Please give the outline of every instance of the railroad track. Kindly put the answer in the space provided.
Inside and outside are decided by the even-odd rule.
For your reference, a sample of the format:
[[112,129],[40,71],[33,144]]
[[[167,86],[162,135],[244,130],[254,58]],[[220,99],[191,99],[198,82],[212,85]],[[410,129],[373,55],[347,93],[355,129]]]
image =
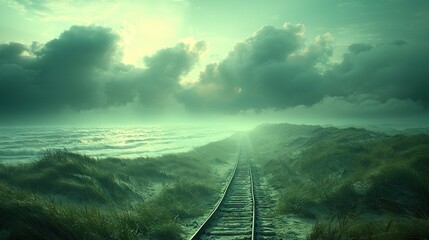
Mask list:
[[[197,231],[190,239],[193,240],[200,239],[274,239],[275,234],[264,226],[261,226],[260,221],[257,220],[257,216],[261,216],[261,211],[257,206],[258,201],[255,195],[254,183],[251,164],[251,148],[248,141],[242,141],[237,158],[237,162],[232,175],[222,196],[209,216]],[[269,236],[268,238],[264,236]]]

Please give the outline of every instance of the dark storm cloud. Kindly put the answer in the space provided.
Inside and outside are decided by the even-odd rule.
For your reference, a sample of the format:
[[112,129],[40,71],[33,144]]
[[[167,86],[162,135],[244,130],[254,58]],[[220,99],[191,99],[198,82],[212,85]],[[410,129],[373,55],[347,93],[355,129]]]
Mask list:
[[377,119],[380,120],[384,120],[386,124],[389,119],[409,119],[426,118],[429,116],[427,110],[420,104],[411,100],[403,100],[392,98],[385,101],[381,101],[375,96],[367,94],[362,94],[360,95],[352,95],[344,97],[332,96],[325,97],[317,103],[311,106],[298,106],[284,110],[283,111],[285,116],[297,116],[302,118],[315,120],[319,119],[329,119],[368,120],[372,121]]
[[387,44],[375,46],[364,43],[353,44],[348,47],[349,52],[344,55],[341,62],[334,64],[328,64],[332,54],[331,35],[318,36],[310,45],[303,45],[303,28],[299,25],[286,24],[283,28],[264,27],[242,43],[238,43],[225,59],[219,63],[208,65],[200,76],[200,81],[192,87],[182,93],[181,98],[189,108],[196,110],[211,110],[231,112],[238,112],[253,109],[259,110],[268,109],[282,109],[301,105],[310,106],[322,101],[326,97],[346,97],[352,101],[348,96],[369,96],[377,103],[383,103],[393,99],[409,101],[425,106],[429,104],[429,96],[426,91],[429,87],[429,68],[425,67],[429,60],[429,49],[427,45],[407,43],[403,41],[393,41],[393,44]]
[[363,52],[371,50],[374,47],[369,44],[361,43],[357,43],[349,46],[348,49],[351,53],[357,54]]
[[47,43],[40,51],[36,52],[37,59],[36,66],[39,72],[38,78],[36,82],[48,95],[47,101],[51,104],[55,104],[59,107],[66,105],[74,109],[87,109],[103,105],[103,79],[99,79],[99,74],[109,69],[114,64],[118,55],[116,46],[119,39],[118,36],[107,29],[99,27],[86,27],[74,26],[67,31],[61,34],[58,39],[55,39]]
[[233,112],[250,109],[281,108],[304,104],[313,104],[323,97],[325,87],[323,79],[318,67],[326,61],[332,53],[330,35],[320,36],[309,46],[303,45],[303,26],[299,25],[286,24],[280,29],[268,26],[262,28],[244,42],[238,43],[225,59],[218,64],[208,65],[205,71],[200,74],[200,82],[190,89],[182,94],[182,98],[190,107],[204,109],[209,106],[219,110],[225,110]]
[[209,64],[201,73],[197,82],[184,88],[179,82],[181,78],[190,72],[206,47],[204,41],[191,45],[181,43],[173,47],[163,49],[143,59],[145,68],[121,64],[121,54],[118,50],[119,37],[109,29],[93,26],[86,27],[74,26],[46,44],[33,44],[29,47],[19,43],[0,44],[0,115],[6,115],[53,112],[69,109],[77,111],[122,106],[132,103],[142,108],[167,109],[182,104],[192,111],[209,111],[233,113],[257,110],[302,108],[307,109],[338,109],[342,106],[354,106],[366,113],[388,111],[411,109],[415,111],[427,111],[429,104],[429,67],[429,45],[418,42],[391,39],[384,44],[356,43],[351,45],[338,63],[332,63],[333,47],[333,37],[329,34],[322,35],[309,42],[305,39],[303,25],[286,24],[280,28],[265,26],[244,41],[236,44],[226,58],[218,63]]
[[28,50],[27,49],[25,45],[19,43],[13,42],[12,42],[8,44],[4,44],[0,45],[0,64],[4,64],[19,63],[21,59],[21,54]]
[[181,95],[181,99],[190,107],[200,109],[211,107],[218,110],[224,110],[234,112],[238,110],[272,108],[282,108],[299,104],[312,104],[321,98],[319,89],[324,89],[323,82],[317,68],[317,64],[332,54],[329,36],[322,36],[315,40],[308,48],[303,45],[303,26],[299,25],[286,24],[283,28],[278,29],[271,26],[267,26],[262,28],[244,42],[238,43],[225,59],[218,64],[212,64],[207,66],[205,71],[201,73],[199,82],[192,88],[186,91]]
[[206,49],[205,43],[200,42],[191,47],[182,43],[173,48],[162,49],[152,56],[144,58],[144,62],[147,68],[141,75],[142,81],[138,82],[139,99],[144,105],[166,106],[175,101],[176,94],[180,89],[179,81],[180,77],[185,75],[190,71],[191,71],[200,54]]
[[99,27],[82,27],[74,26],[55,39],[47,43],[36,52],[32,52],[21,44],[4,44],[0,46],[1,66],[0,89],[2,97],[0,104],[0,108],[18,112],[23,111],[37,111],[67,107],[74,109],[86,109],[102,105],[102,81],[97,74],[103,71],[115,60],[118,37],[109,30]]
[[122,105],[133,102],[137,97],[144,106],[158,106],[162,99],[174,98],[174,94],[177,90],[180,78],[191,70],[199,55],[205,49],[205,44],[201,42],[191,46],[182,43],[172,48],[166,48],[145,59],[146,68],[142,69],[124,65],[120,63],[120,53],[117,48],[119,37],[109,29],[93,26],[86,27],[74,26],[55,39],[41,46],[27,47],[18,43],[0,44],[0,111],[5,114],[10,113],[56,111],[66,108],[77,110],[90,109],[111,106]]
[[34,61],[23,54],[28,50],[24,45],[18,43],[0,44],[0,108],[2,111],[13,111],[17,108],[24,109],[28,108],[28,102],[34,99],[39,95],[40,89],[35,85],[34,80],[37,75],[37,71],[32,68]]
[[341,63],[337,64],[325,75],[338,90],[330,94],[342,95],[359,94],[371,94],[384,101],[393,98],[406,100],[407,99],[421,103],[427,106],[429,102],[429,95],[426,93],[429,88],[429,70],[426,66],[429,61],[429,48],[427,45],[397,44],[385,44],[357,54],[353,50],[351,54],[345,54]]

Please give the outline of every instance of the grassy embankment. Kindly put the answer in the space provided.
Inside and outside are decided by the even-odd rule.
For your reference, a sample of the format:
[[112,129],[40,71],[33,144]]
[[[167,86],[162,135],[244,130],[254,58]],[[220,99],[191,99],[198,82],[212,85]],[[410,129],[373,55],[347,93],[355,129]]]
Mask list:
[[429,239],[429,153],[429,136],[424,134],[390,136],[353,128],[343,129],[306,126],[296,126],[284,124],[262,126],[254,130],[250,136],[262,171],[269,178],[269,182],[280,194],[277,209],[279,214],[291,213],[318,219],[308,239]]
[[202,216],[208,208],[207,202],[215,202],[224,177],[213,166],[228,166],[236,151],[236,142],[232,138],[209,144],[187,153],[163,156],[156,158],[142,158],[131,160],[115,159],[117,158],[96,159],[62,150],[48,150],[43,152],[41,158],[37,162],[13,166],[0,165],[0,239],[141,239],[183,239],[183,229],[179,223],[184,220]]

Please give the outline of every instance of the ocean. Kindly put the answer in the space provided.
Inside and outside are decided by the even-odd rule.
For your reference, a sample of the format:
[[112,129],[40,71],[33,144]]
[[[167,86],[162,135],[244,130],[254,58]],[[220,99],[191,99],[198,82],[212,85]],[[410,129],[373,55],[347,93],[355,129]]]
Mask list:
[[64,149],[74,152],[100,158],[109,157],[130,158],[159,156],[163,154],[188,151],[195,147],[204,145],[211,142],[223,139],[232,135],[237,130],[227,127],[170,126],[128,126],[126,127],[55,127],[7,127],[0,128],[0,162],[4,164],[14,164],[28,162],[37,160],[40,156],[42,150],[49,149]]

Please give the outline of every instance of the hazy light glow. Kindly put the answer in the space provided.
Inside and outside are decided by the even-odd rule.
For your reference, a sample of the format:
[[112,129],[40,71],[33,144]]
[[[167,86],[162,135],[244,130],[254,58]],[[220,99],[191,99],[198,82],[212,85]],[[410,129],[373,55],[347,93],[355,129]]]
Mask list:
[[4,123],[53,122],[82,123],[88,118],[112,124],[121,123],[162,122],[173,119],[178,122],[200,120],[241,118],[268,119],[275,116],[286,121],[297,119],[323,119],[372,120],[405,118],[425,120],[429,115],[429,99],[425,89],[429,88],[427,67],[429,47],[428,43],[429,1],[417,0],[411,4],[406,0],[358,1],[274,0],[253,2],[243,1],[200,1],[194,0],[128,1],[70,1],[2,0],[0,5],[0,114]]

